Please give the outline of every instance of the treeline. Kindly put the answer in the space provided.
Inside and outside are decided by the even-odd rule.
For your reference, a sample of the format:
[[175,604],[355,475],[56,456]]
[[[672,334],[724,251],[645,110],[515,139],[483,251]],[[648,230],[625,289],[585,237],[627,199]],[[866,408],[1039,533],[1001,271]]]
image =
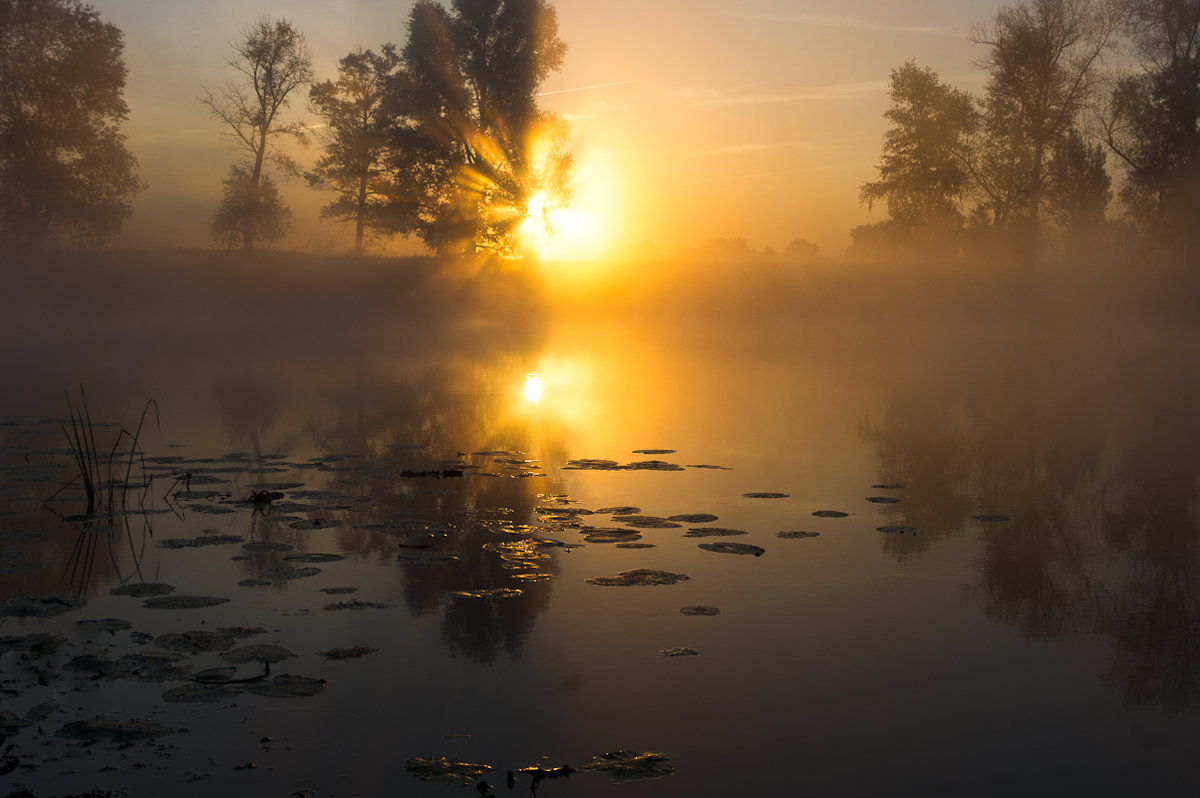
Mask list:
[[[987,76],[982,96],[974,96],[941,80],[935,71],[911,61],[891,72],[890,103],[877,179],[862,185],[860,197],[867,206],[883,205],[888,219],[853,229],[850,257],[875,260],[1005,260],[1023,262],[1150,247],[1195,262],[1200,244],[1200,0],[1027,0],[1000,10],[989,24],[976,29],[971,38],[985,49],[977,67]],[[1117,195],[1124,209],[1121,220],[1109,219],[1113,166],[1122,179]],[[1119,50],[1133,55],[1137,64],[1118,70],[1104,65]]]
[[[355,50],[340,60],[336,77],[317,83],[306,37],[287,20],[256,19],[234,45],[229,64],[236,77],[217,89],[204,88],[202,100],[239,156],[223,181],[223,197],[211,228],[216,240],[245,249],[283,238],[293,218],[277,187],[276,175],[303,176],[311,186],[332,194],[320,217],[353,223],[357,251],[375,240],[397,235],[416,236],[438,254],[492,252],[511,256],[521,250],[521,226],[544,224],[570,197],[566,123],[537,106],[538,87],[562,63],[566,48],[558,36],[556,13],[546,0],[452,0],[448,8],[430,0],[418,0],[409,13],[405,45]],[[35,251],[52,242],[97,244],[117,234],[143,186],[119,125],[129,116],[123,96],[126,73],[121,32],[77,0],[0,0],[0,242],[9,249]],[[290,153],[288,143],[308,144],[315,137],[322,148],[313,170],[304,170]],[[310,126],[285,116],[292,101],[304,97],[321,124]]]

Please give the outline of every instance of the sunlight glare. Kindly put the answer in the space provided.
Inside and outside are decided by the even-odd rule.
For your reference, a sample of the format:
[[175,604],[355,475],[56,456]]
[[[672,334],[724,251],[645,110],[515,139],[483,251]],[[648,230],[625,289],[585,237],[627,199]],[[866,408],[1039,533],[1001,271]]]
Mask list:
[[526,375],[524,393],[527,401],[533,403],[538,403],[542,397],[542,380],[538,373],[534,372]]

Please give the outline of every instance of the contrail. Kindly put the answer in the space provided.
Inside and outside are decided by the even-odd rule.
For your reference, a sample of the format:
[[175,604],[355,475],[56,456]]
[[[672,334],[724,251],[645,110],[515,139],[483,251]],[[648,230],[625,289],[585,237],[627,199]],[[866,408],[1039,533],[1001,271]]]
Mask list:
[[564,89],[541,92],[536,96],[541,97],[555,95],[585,91],[602,88],[619,86],[628,84],[632,81],[618,81],[606,83],[596,84],[587,86]]

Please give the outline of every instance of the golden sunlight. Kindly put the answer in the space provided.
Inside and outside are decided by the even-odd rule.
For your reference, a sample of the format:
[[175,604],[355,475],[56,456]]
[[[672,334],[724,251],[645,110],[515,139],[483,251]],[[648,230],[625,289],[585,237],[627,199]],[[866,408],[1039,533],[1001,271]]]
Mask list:
[[526,400],[532,403],[538,403],[542,396],[542,381],[540,375],[535,372],[526,375],[524,392]]
[[522,246],[546,260],[589,260],[604,257],[623,226],[617,194],[611,171],[604,168],[602,152],[592,152],[577,158],[572,197],[567,207],[555,207],[550,198],[540,192],[530,199],[525,217],[518,230]]

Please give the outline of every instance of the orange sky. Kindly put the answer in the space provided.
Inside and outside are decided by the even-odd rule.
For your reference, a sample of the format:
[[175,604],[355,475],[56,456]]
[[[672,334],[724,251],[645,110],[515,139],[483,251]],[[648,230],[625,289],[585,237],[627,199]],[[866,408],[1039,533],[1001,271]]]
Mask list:
[[[663,255],[699,245],[714,237],[745,237],[753,247],[781,249],[797,237],[819,244],[823,255],[839,257],[849,243],[849,228],[873,219],[858,202],[858,186],[873,178],[880,147],[889,71],[912,57],[961,88],[977,91],[982,81],[971,64],[983,53],[966,39],[971,26],[989,21],[1001,2],[939,0],[811,2],[791,0],[561,0],[555,4],[568,53],[564,69],[546,81],[542,103],[572,121],[574,150],[579,161],[578,196],[593,218],[597,242],[651,243]],[[93,7],[125,32],[130,120],[125,130],[149,188],[138,199],[120,246],[213,246],[208,230],[232,156],[198,98],[201,84],[215,88],[225,81],[229,45],[259,12],[289,19],[310,39],[319,81],[334,76],[338,59],[355,47],[404,42],[407,0],[299,0],[255,8],[237,0],[148,3],[143,0],[98,0]],[[349,230],[317,222],[317,208],[326,199],[294,178],[281,186],[295,213],[294,230],[284,247],[338,251],[350,247]],[[300,97],[291,114],[310,119]]]

